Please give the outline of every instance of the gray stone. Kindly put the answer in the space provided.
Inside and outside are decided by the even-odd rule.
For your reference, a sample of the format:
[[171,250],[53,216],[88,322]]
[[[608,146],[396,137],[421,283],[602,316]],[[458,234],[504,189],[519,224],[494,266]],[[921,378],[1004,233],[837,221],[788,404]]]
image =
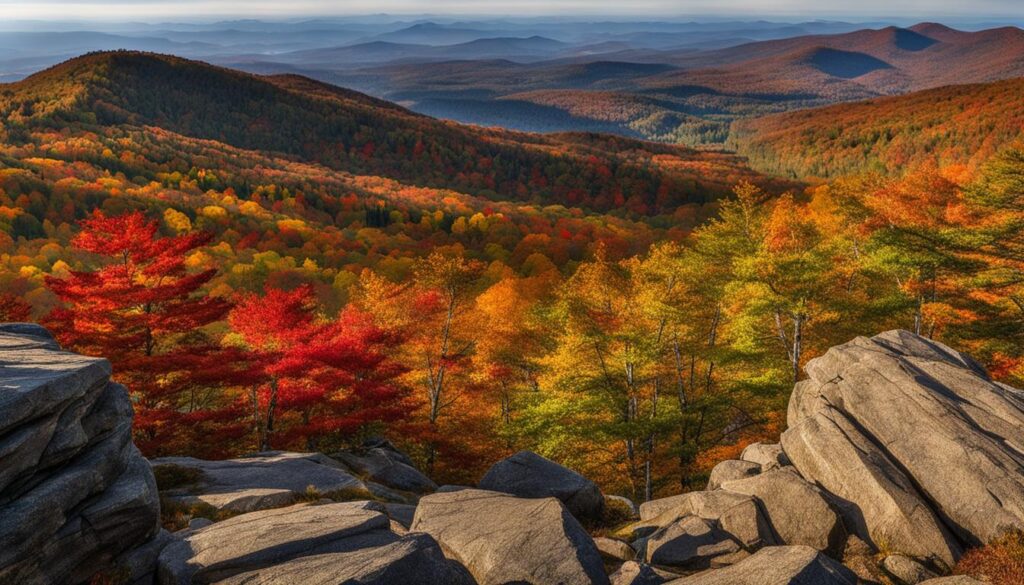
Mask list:
[[51,333],[43,327],[34,323],[0,323],[0,333],[4,333],[16,336],[34,338],[34,341],[41,342],[43,347],[54,350],[60,350],[61,348]]
[[197,484],[164,490],[162,495],[185,504],[205,503],[219,510],[246,512],[290,505],[298,496],[305,496],[310,487],[322,495],[345,492],[369,494],[368,487],[341,464],[323,454],[315,453],[267,452],[248,457],[217,461],[209,461],[186,457],[167,457],[151,460],[153,468],[169,465],[198,470],[202,478]]
[[974,360],[939,343],[902,331],[890,331],[869,339],[861,337],[832,349],[807,364],[806,370],[813,384],[802,384],[794,394],[795,405],[791,407],[789,425],[795,427],[826,403],[843,414],[909,476],[936,512],[961,540],[971,544],[987,542],[1008,530],[1024,528],[1024,404],[1021,392],[994,382]]
[[434,492],[438,487],[435,483],[412,466],[406,463],[408,458],[394,450],[381,447],[377,447],[358,452],[342,452],[331,455],[365,478],[393,489],[421,494]]
[[865,436],[840,412],[828,406],[822,406],[815,414],[806,417],[782,434],[782,444],[802,475],[838,498],[842,503],[839,507],[847,528],[878,549],[882,544],[887,550],[921,558],[933,558],[951,568],[962,553],[960,547],[907,476],[892,462],[881,448]]
[[579,474],[539,455],[528,451],[522,451],[497,463],[489,469],[479,483],[479,489],[499,492],[527,498],[537,498],[554,497],[563,502],[572,514],[578,518],[600,518],[605,500],[596,484]]
[[714,490],[719,488],[723,482],[750,477],[761,473],[762,469],[761,465],[750,461],[736,460],[726,460],[715,465],[710,474],[707,487],[707,490]]
[[191,504],[200,502],[211,506],[219,511],[223,511],[235,513],[245,513],[259,510],[284,507],[295,503],[300,494],[286,489],[252,488],[222,493],[203,493],[196,495],[181,495],[175,496],[171,498],[185,504]]
[[604,537],[594,537],[594,543],[600,553],[605,558],[614,561],[630,561],[636,559],[636,551],[627,543],[617,539]]
[[708,570],[698,574],[670,581],[670,585],[857,585],[857,577],[848,569],[812,548],[805,546],[782,546],[764,548],[744,560],[725,568]]
[[634,531],[634,538],[648,535],[655,529],[663,527],[686,515],[693,515],[708,520],[715,521],[721,529],[728,533],[744,547],[752,550],[764,545],[779,544],[768,521],[753,496],[722,490],[691,492],[644,503],[640,507],[641,521],[627,528]]
[[776,468],[750,478],[725,482],[721,489],[755,497],[762,506],[775,533],[784,544],[809,546],[820,551],[828,551],[838,555],[842,550],[845,543],[846,534],[842,521],[818,489],[789,468]]
[[892,576],[905,585],[917,585],[922,582],[938,576],[933,572],[925,567],[920,563],[906,556],[897,554],[886,556],[882,563],[882,567]]
[[178,538],[162,528],[157,535],[148,541],[122,554],[114,560],[111,574],[117,575],[123,579],[118,582],[127,585],[154,585],[156,577],[156,565],[158,557],[164,548]]
[[733,565],[751,556],[751,553],[746,550],[741,549],[731,553],[716,556],[710,559],[709,566],[711,568],[721,568]]
[[659,574],[656,570],[648,565],[643,564],[633,561],[629,561],[622,564],[614,573],[610,575],[610,585],[661,585],[667,580]]
[[396,521],[407,529],[411,526],[415,514],[416,506],[407,504],[389,503],[383,504],[385,512],[391,519]]
[[372,481],[366,481],[365,484],[368,491],[373,497],[390,502],[406,504],[415,504],[421,495],[412,492],[400,491]]
[[604,585],[608,583],[600,554],[587,532],[556,498],[525,499],[483,490],[467,489],[454,492],[433,494],[420,499],[411,528],[412,532],[426,532],[435,538],[450,557],[460,562],[469,570],[480,585],[492,585],[521,582],[541,584],[586,585]]
[[652,534],[647,540],[645,559],[650,565],[688,569],[700,569],[709,567],[711,559],[718,556],[735,553],[741,550],[739,545],[726,533],[702,518],[695,516],[685,516]]
[[614,495],[605,495],[606,505],[610,502],[621,504],[624,508],[628,508],[633,518],[639,517],[639,507],[630,499],[622,496]]
[[361,501],[320,505],[301,505],[254,512],[233,517],[187,534],[184,538],[169,545],[161,552],[158,563],[158,582],[164,585],[181,585],[211,583],[242,573],[272,566],[298,557],[335,552],[347,552],[393,542],[399,538],[390,531],[388,517],[375,510],[375,506]]
[[791,464],[781,444],[769,444],[756,442],[747,446],[741,454],[740,459],[744,461],[755,463],[760,465],[764,471],[779,467],[790,465]]
[[34,325],[17,324],[0,327],[0,525],[0,582],[26,584],[87,582],[95,573],[109,571],[115,559],[158,532],[158,500],[152,472],[131,441],[132,407],[124,387],[109,381],[110,365],[106,361],[61,351],[47,331]]
[[189,521],[187,530],[194,531],[203,528],[210,525],[214,523],[213,521],[207,518],[197,517],[199,518],[193,518]]
[[446,558],[435,540],[427,534],[417,533],[408,535],[394,542],[376,547],[364,548],[348,552],[319,554],[300,557],[265,568],[239,574],[220,581],[219,585],[336,585],[340,584],[369,585],[475,585],[473,579],[465,568]]

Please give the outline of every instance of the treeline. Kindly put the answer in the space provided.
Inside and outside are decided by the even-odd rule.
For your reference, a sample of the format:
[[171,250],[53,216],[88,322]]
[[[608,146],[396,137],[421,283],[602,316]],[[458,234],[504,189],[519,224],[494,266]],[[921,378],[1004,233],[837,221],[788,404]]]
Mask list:
[[192,260],[224,246],[170,214],[155,220],[137,212],[114,216],[92,215],[72,241],[87,257],[80,270],[54,270],[43,278],[61,303],[40,318],[72,348],[113,358],[116,376],[136,393],[138,440],[149,455],[177,453],[219,457],[263,448],[328,450],[381,431],[406,444],[427,468],[444,481],[471,481],[495,458],[525,447],[569,463],[598,479],[607,490],[643,498],[703,483],[709,463],[731,454],[747,441],[782,431],[786,399],[806,360],[856,335],[900,327],[949,342],[982,359],[998,379],[1020,386],[1022,348],[1021,223],[1024,219],[1024,150],[1007,150],[969,182],[927,166],[898,179],[867,175],[776,198],[743,183],[714,219],[677,243],[662,242],[639,254],[614,254],[600,244],[564,271],[535,257],[529,270],[517,270],[499,259],[484,263],[462,247],[426,248],[405,274],[390,273],[384,261],[347,282],[344,303],[327,307],[315,292],[321,277],[296,266],[254,278],[255,289],[216,288],[218,266]]

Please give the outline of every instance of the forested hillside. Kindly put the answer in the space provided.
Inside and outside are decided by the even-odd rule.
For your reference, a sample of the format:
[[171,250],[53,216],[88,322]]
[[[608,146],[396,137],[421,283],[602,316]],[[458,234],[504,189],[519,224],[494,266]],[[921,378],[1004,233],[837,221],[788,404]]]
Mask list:
[[489,464],[519,449],[531,449],[588,473],[607,491],[640,499],[704,484],[709,465],[783,429],[785,401],[807,360],[854,336],[900,327],[952,342],[981,359],[999,379],[1020,385],[1020,200],[1024,154],[1007,149],[969,173],[909,163],[901,176],[863,175],[812,187],[763,177],[732,157],[599,135],[528,135],[442,123],[363,96],[297,77],[262,78],[173,58],[116,52],[88,56],[0,89],[0,320],[42,321],[71,349],[112,359],[115,377],[134,392],[136,441],[148,456],[186,454],[214,458],[270,449],[331,451],[382,432],[400,443],[441,482],[474,482]]
[[916,164],[931,163],[941,166],[960,165],[975,170],[1001,148],[1020,138],[1024,124],[1024,107],[1020,98],[1024,91],[1024,79],[1013,79],[987,84],[957,85],[892,97],[774,115],[734,123],[729,146],[748,159],[754,167],[770,173],[793,177],[832,177],[869,171],[898,175]]
[[755,177],[734,158],[679,148],[657,147],[628,140],[604,141],[600,150],[586,141],[516,134],[502,131],[479,131],[417,115],[385,102],[294,76],[263,78],[173,57],[129,52],[92,54],[60,65],[0,90],[0,117],[7,120],[8,134],[23,139],[25,129],[41,126],[56,128],[155,126],[191,137],[211,139],[242,148],[295,156],[341,171],[392,177],[424,186],[453,188],[489,198],[578,205],[602,211],[621,208],[629,197],[628,207],[646,215],[689,202],[706,202],[728,191],[731,182]]

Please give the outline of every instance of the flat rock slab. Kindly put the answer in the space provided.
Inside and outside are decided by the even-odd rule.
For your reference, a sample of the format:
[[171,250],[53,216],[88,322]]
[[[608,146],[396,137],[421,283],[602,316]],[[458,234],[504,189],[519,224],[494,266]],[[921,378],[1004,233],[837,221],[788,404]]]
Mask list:
[[599,552],[591,538],[564,506],[555,498],[526,499],[484,490],[466,489],[458,491],[425,496],[418,504],[411,531],[428,533],[438,541],[449,556],[465,566],[480,585],[499,585],[511,583],[528,583],[536,585],[606,585],[608,581]]
[[191,496],[182,496],[173,498],[183,503],[192,503],[201,502],[222,511],[241,513],[287,506],[296,502],[297,493],[290,490],[279,489],[254,488],[222,493],[208,493]]
[[724,482],[722,490],[753,496],[762,504],[772,528],[784,544],[809,546],[820,551],[841,552],[846,538],[846,532],[840,517],[832,508],[819,489],[805,480],[790,468],[776,468],[746,479]]
[[341,464],[322,453],[267,452],[255,456],[217,461],[210,461],[186,457],[168,457],[151,460],[152,467],[175,466],[198,471],[201,478],[196,484],[165,490],[165,495],[186,503],[201,501],[220,509],[243,512],[282,506],[291,503],[295,495],[303,495],[310,486],[323,495],[341,491],[366,492],[368,487]]
[[812,383],[798,385],[790,401],[789,424],[793,428],[828,404],[848,418],[914,481],[936,512],[960,539],[970,544],[987,542],[1008,530],[1024,528],[1024,393],[993,381],[976,361],[939,343],[902,331],[890,331],[869,339],[861,337],[832,349],[807,364],[806,369]]
[[526,498],[537,498],[554,497],[561,501],[576,518],[599,518],[604,505],[604,498],[596,484],[578,473],[530,451],[522,451],[493,465],[479,482],[479,489],[505,493]]
[[348,552],[319,554],[301,557],[266,568],[239,574],[220,581],[219,585],[337,585],[341,584],[380,585],[475,585],[473,578],[464,567],[446,558],[436,541],[427,534],[419,533],[406,536],[392,543]]
[[249,513],[234,517],[197,530],[164,548],[158,560],[158,582],[163,585],[179,585],[213,583],[241,573],[269,567],[298,557],[333,552],[348,552],[391,543],[399,538],[389,530],[389,518],[376,510],[378,506],[368,502],[347,502],[321,505],[301,505]]
[[812,548],[804,546],[765,547],[744,560],[725,568],[713,569],[694,575],[670,581],[670,585],[858,585],[857,577],[848,569]]

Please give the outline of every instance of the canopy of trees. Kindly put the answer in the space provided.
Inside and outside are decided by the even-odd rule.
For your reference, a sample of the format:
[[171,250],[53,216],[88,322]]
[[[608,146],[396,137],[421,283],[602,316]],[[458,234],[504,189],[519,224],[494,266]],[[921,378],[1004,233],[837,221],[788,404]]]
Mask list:
[[[390,108],[426,127],[399,154],[401,141],[364,150],[365,165],[297,158],[139,123],[139,111],[117,114],[117,102],[105,99],[113,124],[90,118],[102,107],[70,86],[22,102],[46,75],[5,94],[0,152],[0,319],[46,322],[70,349],[111,358],[116,376],[134,395],[137,441],[149,456],[174,453],[220,458],[267,448],[330,450],[381,432],[401,443],[442,482],[472,482],[493,460],[520,449],[532,449],[579,468],[611,491],[643,499],[704,483],[709,464],[782,430],[786,400],[806,361],[850,337],[901,327],[952,343],[982,359],[999,379],[1022,385],[1024,151],[1009,147],[972,172],[958,166],[913,165],[902,174],[862,174],[780,194],[772,182],[757,186],[748,171],[724,178],[734,186],[726,198],[673,172],[698,174],[719,169],[705,159],[685,160],[675,150],[634,152],[632,143],[609,137],[561,136],[514,148],[570,151],[540,160],[555,166],[487,193],[470,188],[438,153],[444,138],[417,146],[438,123]],[[601,176],[599,189],[575,197],[542,186],[581,165]],[[601,161],[622,152],[643,158],[647,176],[675,176],[680,182],[634,183]],[[422,149],[443,185],[409,179],[391,164]],[[304,100],[366,100],[317,86]],[[450,156],[482,164],[488,157],[460,142]],[[215,124],[174,111],[181,131]],[[302,80],[278,80],[259,91],[292,93]],[[617,192],[604,214],[595,197]]]

